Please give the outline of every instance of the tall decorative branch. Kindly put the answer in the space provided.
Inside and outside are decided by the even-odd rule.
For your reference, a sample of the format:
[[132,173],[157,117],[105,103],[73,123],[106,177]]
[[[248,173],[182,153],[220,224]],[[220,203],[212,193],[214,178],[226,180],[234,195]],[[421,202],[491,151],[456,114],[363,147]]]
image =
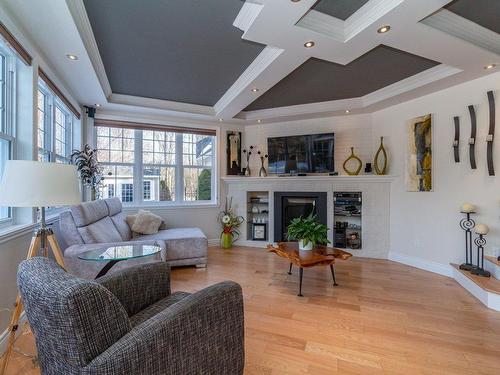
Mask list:
[[[73,150],[71,157],[71,162],[76,166],[81,180],[84,186],[90,187],[91,191],[91,200],[99,199],[101,187],[103,187],[105,178],[103,174],[103,168],[99,163],[96,149],[92,149],[87,143],[82,150]],[[111,176],[111,173],[107,174]]]

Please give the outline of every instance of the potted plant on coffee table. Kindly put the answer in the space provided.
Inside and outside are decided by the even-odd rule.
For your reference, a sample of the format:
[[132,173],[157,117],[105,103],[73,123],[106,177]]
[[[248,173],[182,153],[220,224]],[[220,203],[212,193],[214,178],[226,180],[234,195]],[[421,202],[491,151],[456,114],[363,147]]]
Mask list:
[[317,245],[326,245],[331,242],[327,239],[328,227],[318,221],[316,215],[310,215],[305,218],[301,217],[292,219],[290,224],[287,228],[287,236],[289,240],[297,240],[299,243],[299,250],[312,250]]

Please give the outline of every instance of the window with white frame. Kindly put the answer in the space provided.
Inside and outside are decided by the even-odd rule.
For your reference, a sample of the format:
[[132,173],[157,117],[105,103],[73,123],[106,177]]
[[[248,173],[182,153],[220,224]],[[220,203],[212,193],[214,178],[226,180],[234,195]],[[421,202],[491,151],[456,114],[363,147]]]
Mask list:
[[37,108],[38,134],[38,160],[48,162],[70,163],[70,156],[72,151],[73,139],[73,130],[74,116],[64,104],[57,95],[50,90],[42,79],[39,79],[38,89]]
[[105,179],[101,194],[102,198],[117,196],[124,202],[133,203],[162,203],[167,204],[215,201],[215,179],[214,175],[215,141],[215,136],[171,131],[120,128],[114,127],[96,126],[96,141],[98,152],[98,159],[104,166]]
[[[11,53],[9,49],[0,42],[0,176],[2,176],[7,160],[12,159],[13,155],[15,139],[14,119],[15,117],[15,75],[16,71],[15,67],[16,61],[16,57]],[[0,226],[7,225],[12,222],[12,209],[9,207],[0,207]]]

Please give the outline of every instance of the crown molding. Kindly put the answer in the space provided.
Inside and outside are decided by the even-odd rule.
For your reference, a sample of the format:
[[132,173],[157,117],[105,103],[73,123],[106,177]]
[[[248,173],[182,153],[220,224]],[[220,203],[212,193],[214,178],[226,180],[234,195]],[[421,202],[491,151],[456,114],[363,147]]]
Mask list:
[[384,100],[389,99],[439,80],[461,72],[463,70],[449,66],[441,64],[388,86],[361,97],[298,105],[242,112],[239,117],[246,120],[271,119],[285,117],[324,114],[342,114],[346,110],[363,109]]
[[479,46],[489,51],[500,55],[500,35],[471,21],[445,9],[443,9],[421,21],[424,24],[471,43],[472,44]]
[[66,2],[82,40],[100,84],[106,98],[108,98],[112,93],[111,87],[105,71],[104,65],[100,54],[98,48],[87,13],[84,5],[83,0],[66,0]]
[[346,42],[368,27],[382,17],[400,5],[405,0],[370,0],[345,21],[344,29],[345,41]]
[[244,32],[248,30],[258,16],[264,5],[258,3],[246,1],[243,5],[234,22],[233,21],[233,25]]
[[[277,47],[267,46],[255,59],[242,74],[218,101],[214,106],[215,114],[219,115],[243,92],[251,87],[254,81],[285,51]],[[240,111],[236,110],[236,111],[230,115],[233,116]],[[255,95],[251,99],[255,100]]]
[[324,13],[311,9],[306,15],[297,22],[296,26],[328,36],[335,40],[339,42],[345,42],[345,37],[344,28],[345,22],[339,19]]
[[367,107],[371,105],[396,96],[410,91],[458,73],[463,71],[460,69],[442,64],[436,66],[395,83],[361,97],[363,107]]
[[211,116],[215,115],[213,107],[166,100],[120,94],[112,93],[107,100],[111,103],[159,109],[166,110],[179,113],[204,115]]

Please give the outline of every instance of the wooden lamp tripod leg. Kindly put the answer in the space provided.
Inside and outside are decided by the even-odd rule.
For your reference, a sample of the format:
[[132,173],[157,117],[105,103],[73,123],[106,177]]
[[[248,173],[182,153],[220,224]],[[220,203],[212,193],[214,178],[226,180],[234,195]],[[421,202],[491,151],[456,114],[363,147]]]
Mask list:
[[[48,228],[39,230],[33,237],[27,254],[26,260],[36,256],[42,244],[44,248],[41,249],[44,255],[47,255],[47,248],[50,247],[57,263],[65,270],[62,252],[51,229]],[[5,375],[8,364],[11,356],[18,327],[20,316],[23,310],[23,306],[20,294],[18,293],[16,298],[15,309],[13,313],[9,327],[10,332],[7,344],[7,348],[4,357],[0,370],[0,375]]]

